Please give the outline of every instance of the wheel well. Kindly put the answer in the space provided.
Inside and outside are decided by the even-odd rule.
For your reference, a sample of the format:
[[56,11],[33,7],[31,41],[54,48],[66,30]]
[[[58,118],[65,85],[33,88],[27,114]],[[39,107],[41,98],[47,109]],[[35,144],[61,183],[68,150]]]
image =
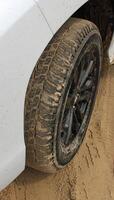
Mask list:
[[[109,29],[111,32],[111,34],[108,34],[112,36],[112,33],[114,28],[114,0],[91,0],[86,3],[77,11],[73,15],[73,17],[78,17],[89,20],[96,24],[97,25],[99,29],[103,40],[105,40],[108,33],[109,33]],[[110,29],[109,28],[110,26]]]

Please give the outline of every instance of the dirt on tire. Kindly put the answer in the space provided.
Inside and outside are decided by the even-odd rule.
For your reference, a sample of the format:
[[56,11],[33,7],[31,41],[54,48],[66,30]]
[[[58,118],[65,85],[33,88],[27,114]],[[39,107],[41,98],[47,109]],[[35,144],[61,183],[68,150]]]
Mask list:
[[[75,139],[67,147],[69,148],[64,147],[61,144],[61,133],[59,129],[60,126],[61,116],[63,112],[64,102],[66,98],[71,78],[73,82],[73,74],[78,66],[78,60],[83,58],[81,56],[87,51],[92,51],[92,48],[97,49],[98,53],[98,64],[97,71],[100,67],[102,58],[101,54],[102,45],[100,33],[96,25],[89,21],[77,18],[70,18],[55,35],[46,48],[37,63],[35,67],[29,82],[27,91],[26,95],[25,106],[25,133],[26,155],[26,164],[27,166],[40,171],[43,172],[53,173],[62,168],[70,161],[75,154],[76,150],[80,145],[85,133],[80,133],[81,137],[78,142],[78,147],[77,147]],[[85,130],[87,126],[89,120],[87,119],[83,128]],[[94,101],[92,101],[91,105],[91,111],[87,114],[90,115],[93,107]],[[97,87],[97,81],[95,81],[95,87]],[[81,123],[80,131],[83,125]],[[94,95],[93,99],[97,95]],[[77,70],[76,74],[79,72]]]
[[0,200],[87,200],[114,200],[114,188],[113,190],[114,182],[114,88],[114,66],[109,66],[106,60],[103,68],[99,91],[97,99],[96,104],[92,118],[86,137],[78,153],[73,160],[67,167],[56,174],[52,175],[45,175],[36,171],[27,168],[10,186],[0,193]]

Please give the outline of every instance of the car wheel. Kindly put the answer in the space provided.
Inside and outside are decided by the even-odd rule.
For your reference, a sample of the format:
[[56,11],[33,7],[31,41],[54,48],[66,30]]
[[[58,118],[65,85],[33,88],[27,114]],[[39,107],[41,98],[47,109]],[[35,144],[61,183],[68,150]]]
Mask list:
[[27,91],[25,105],[25,139],[27,151],[27,166],[40,170],[40,171],[52,173],[62,168],[70,162],[78,150],[84,138],[89,123],[95,100],[98,85],[101,66],[102,54],[102,43],[100,34],[98,28],[92,23],[86,20],[71,18],[56,34],[46,48],[37,63],[30,79]]

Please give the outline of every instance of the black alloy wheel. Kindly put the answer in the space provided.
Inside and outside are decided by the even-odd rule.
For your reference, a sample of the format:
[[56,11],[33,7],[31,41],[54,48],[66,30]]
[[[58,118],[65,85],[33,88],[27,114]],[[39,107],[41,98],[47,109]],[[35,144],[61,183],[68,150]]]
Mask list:
[[79,148],[84,138],[87,127],[90,119],[94,104],[97,90],[100,72],[100,61],[99,50],[95,44],[89,41],[92,45],[86,45],[86,47],[81,51],[83,52],[79,57],[75,64],[69,80],[68,83],[64,99],[63,100],[62,108],[63,108],[61,113],[60,113],[57,138],[58,142],[57,144],[58,156],[59,162],[63,165],[67,164],[69,161],[69,155],[73,152],[75,153]]

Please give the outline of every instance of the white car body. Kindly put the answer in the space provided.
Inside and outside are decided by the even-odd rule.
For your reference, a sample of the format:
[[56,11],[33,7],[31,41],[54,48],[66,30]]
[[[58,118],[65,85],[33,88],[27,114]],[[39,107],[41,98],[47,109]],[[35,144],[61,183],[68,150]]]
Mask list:
[[[0,89],[1,93],[0,98],[0,191],[5,187],[12,181],[24,170],[25,166],[26,155],[26,151],[24,139],[24,105],[27,86],[31,75],[36,63],[44,49],[47,45],[53,36],[57,31],[73,13],[81,7],[88,0],[15,0],[2,0],[0,3]],[[114,47],[111,42],[111,52],[114,51]],[[112,59],[112,55],[110,52]]]

